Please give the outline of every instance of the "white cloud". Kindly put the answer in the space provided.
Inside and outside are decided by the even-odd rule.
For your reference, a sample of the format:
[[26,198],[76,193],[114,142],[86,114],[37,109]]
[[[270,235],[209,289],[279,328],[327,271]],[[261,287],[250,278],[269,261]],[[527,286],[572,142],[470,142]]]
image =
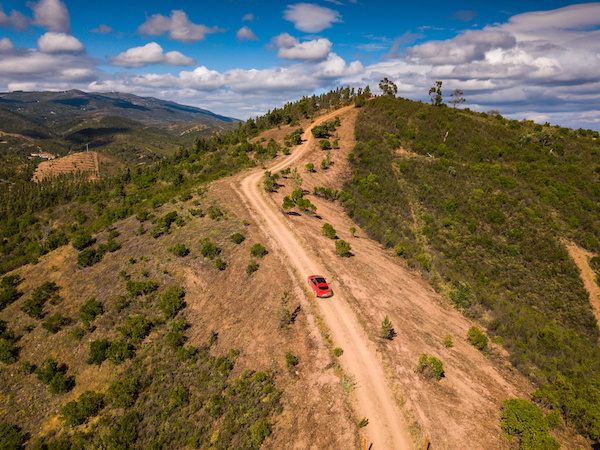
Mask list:
[[258,40],[258,38],[252,30],[246,26],[244,26],[238,30],[236,34],[236,38],[241,41],[248,40]]
[[9,16],[4,11],[0,3],[0,27],[5,28],[13,28],[18,31],[25,31],[28,27],[28,19],[21,13],[17,11],[12,10]]
[[207,69],[205,66],[199,66],[193,72],[186,71],[182,71],[179,76],[182,86],[203,91],[212,91],[220,88],[225,85],[225,80],[223,75],[217,71]]
[[284,59],[310,61],[321,61],[326,59],[332,48],[332,43],[327,39],[323,38],[307,41],[301,43],[298,39],[286,33],[282,33],[271,40],[278,48],[277,56]]
[[215,33],[224,31],[215,26],[213,27],[208,27],[204,25],[192,23],[185,12],[181,10],[173,10],[170,17],[159,14],[155,14],[146,20],[146,22],[138,27],[138,33],[158,36],[168,32],[168,38],[185,43],[190,43],[200,41],[205,39],[206,34]]
[[302,3],[298,3],[293,5],[288,5],[288,7],[284,12],[284,18],[293,23],[296,29],[309,33],[317,33],[331,27],[333,23],[337,23],[342,22],[340,12],[314,4]]
[[28,2],[27,6],[33,10],[34,16],[34,25],[39,25],[47,28],[49,31],[56,32],[70,33],[71,29],[70,24],[70,16],[67,8],[65,4],[59,0],[41,0],[36,3],[34,2]]
[[254,15],[251,13],[247,13],[249,14],[245,14],[242,18],[242,21],[253,21],[254,19]]
[[481,31],[468,30],[454,38],[444,41],[430,41],[413,47],[406,51],[409,58],[419,63],[426,64],[459,64],[477,60],[484,60],[486,53],[494,49],[510,49],[516,45],[516,39],[510,34],[506,32],[497,30]]
[[145,66],[149,64],[156,64],[177,65],[182,66],[195,64],[195,60],[182,54],[182,53],[175,51],[164,53],[162,48],[157,42],[152,42],[143,46],[131,48],[124,52],[116,56],[109,58],[112,65],[132,68]]
[[16,49],[14,45],[10,39],[5,37],[0,39],[0,52],[4,53],[6,52],[10,52]]
[[317,69],[316,76],[326,78],[337,78],[350,76],[362,73],[364,72],[364,68],[360,61],[355,61],[348,65],[346,63],[341,57],[334,53],[329,53],[327,60],[322,62],[317,65]]
[[81,52],[85,50],[84,45],[76,38],[68,34],[55,32],[47,32],[38,39],[38,46],[39,50],[45,53],[74,52]]

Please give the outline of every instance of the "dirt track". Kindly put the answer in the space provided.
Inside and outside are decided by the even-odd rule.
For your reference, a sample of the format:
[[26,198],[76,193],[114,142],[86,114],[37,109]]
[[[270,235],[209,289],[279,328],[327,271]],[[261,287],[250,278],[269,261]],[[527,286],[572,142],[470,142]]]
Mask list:
[[[411,440],[406,432],[402,415],[387,384],[382,362],[364,330],[360,327],[356,317],[345,298],[345,288],[336,287],[334,297],[319,303],[322,316],[331,333],[334,343],[346,350],[342,363],[343,369],[354,379],[358,414],[369,419],[367,438],[373,445],[373,449],[397,449],[412,448]],[[283,215],[264,195],[264,191],[258,186],[264,171],[257,171],[243,178],[239,192],[244,198],[263,229],[279,247],[279,251],[284,253],[300,280],[313,273],[324,274],[331,280],[335,276],[325,269],[318,256],[308,250],[297,235],[287,225]],[[295,149],[294,155],[269,168],[273,171],[278,171],[292,164],[314,145],[314,139],[308,130],[303,137],[304,141],[301,147]],[[319,122],[328,120],[343,113],[343,109],[320,118]]]

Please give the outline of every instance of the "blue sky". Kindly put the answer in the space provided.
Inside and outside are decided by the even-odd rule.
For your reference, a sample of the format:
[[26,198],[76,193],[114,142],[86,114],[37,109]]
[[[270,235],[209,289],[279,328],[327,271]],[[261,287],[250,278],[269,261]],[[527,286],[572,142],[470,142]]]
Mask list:
[[571,3],[561,0],[485,2],[472,0],[457,2],[392,2],[381,0],[329,0],[294,2],[243,0],[161,2],[153,0],[140,0],[89,2],[64,0],[0,1],[0,91],[79,89],[92,92],[120,91],[171,100],[242,119],[257,116],[284,103],[341,86],[370,87],[376,94],[378,82],[386,76],[397,84],[399,97],[428,101],[428,89],[441,79],[446,100],[454,89],[461,89],[466,99],[465,107],[480,111],[499,110],[505,117],[600,130],[600,3]]

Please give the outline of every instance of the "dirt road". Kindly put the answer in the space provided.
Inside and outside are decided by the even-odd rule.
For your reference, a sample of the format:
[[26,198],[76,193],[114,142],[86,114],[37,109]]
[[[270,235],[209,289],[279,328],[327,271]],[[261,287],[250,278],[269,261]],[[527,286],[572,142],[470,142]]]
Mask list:
[[[403,449],[414,448],[406,430],[402,413],[388,384],[382,361],[346,299],[346,293],[344,287],[336,286],[333,298],[319,300],[318,305],[322,317],[330,332],[335,346],[344,349],[341,365],[346,373],[353,379],[355,386],[353,393],[356,403],[356,416],[365,417],[369,420],[366,430],[366,437],[373,449]],[[263,170],[250,173],[243,180],[238,191],[265,233],[270,236],[297,275],[299,283],[306,283],[306,277],[311,274],[323,274],[331,280],[336,278],[335,269],[326,270],[320,258],[292,229],[278,206],[271,201],[260,186]],[[275,172],[291,165],[316,144],[309,130],[304,133],[302,145],[294,149],[294,154],[269,167],[271,171]],[[321,117],[313,126],[343,113],[348,107]]]

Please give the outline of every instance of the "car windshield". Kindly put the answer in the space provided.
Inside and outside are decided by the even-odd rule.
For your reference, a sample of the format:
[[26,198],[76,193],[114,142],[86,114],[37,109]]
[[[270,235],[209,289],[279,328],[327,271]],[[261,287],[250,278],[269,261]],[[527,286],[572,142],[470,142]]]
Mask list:
[[327,284],[325,279],[322,277],[316,277],[315,280],[317,283],[318,284]]

